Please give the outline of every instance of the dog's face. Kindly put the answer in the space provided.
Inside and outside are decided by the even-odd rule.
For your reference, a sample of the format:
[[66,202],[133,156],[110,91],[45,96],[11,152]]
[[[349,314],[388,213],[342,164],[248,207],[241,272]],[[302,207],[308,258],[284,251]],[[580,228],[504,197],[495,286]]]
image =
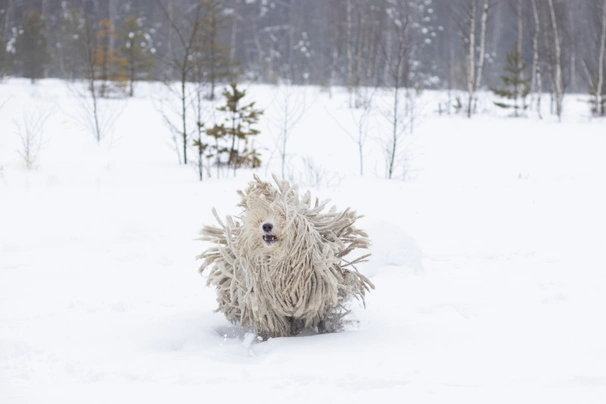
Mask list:
[[286,215],[279,203],[270,203],[269,201],[260,199],[254,202],[241,216],[243,222],[242,235],[248,245],[254,249],[257,248],[265,252],[275,250],[286,244],[287,240],[286,228],[287,224]]

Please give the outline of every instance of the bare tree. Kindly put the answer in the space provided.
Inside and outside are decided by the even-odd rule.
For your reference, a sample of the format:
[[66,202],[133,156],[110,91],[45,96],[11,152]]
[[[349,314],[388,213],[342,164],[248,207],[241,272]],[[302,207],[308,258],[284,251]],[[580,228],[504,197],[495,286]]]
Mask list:
[[[80,43],[78,45],[81,50],[81,66],[84,70],[84,85],[80,82],[66,82],[68,89],[80,100],[79,109],[76,113],[76,120],[82,124],[86,130],[91,132],[98,143],[110,135],[113,130],[115,122],[125,108],[125,104],[121,100],[107,99],[101,98],[99,92],[100,75],[97,65],[95,53],[97,45],[97,38],[94,28],[95,10],[88,12],[84,11],[82,17],[82,37],[78,39]],[[66,111],[69,115],[72,111]]]
[[[199,179],[201,182],[203,179],[204,165],[204,161],[207,160],[205,154],[209,146],[208,142],[206,140],[205,123],[212,110],[212,103],[206,102],[203,95],[206,91],[206,86],[202,80],[196,79],[197,85],[194,101],[192,104],[196,121],[196,138],[194,139],[193,146],[195,147],[197,160],[196,163]],[[208,170],[208,174],[210,177],[210,170]]]
[[[180,103],[180,124],[179,133],[182,142],[183,164],[188,164],[187,153],[191,128],[188,128],[188,110],[190,99],[187,87],[187,83],[190,78],[195,65],[193,58],[195,52],[198,45],[198,35],[202,27],[203,15],[200,3],[196,2],[191,6],[181,9],[175,14],[175,5],[164,0],[156,0],[169,24],[169,35],[171,34],[177,38],[176,43],[171,45],[171,52],[167,57],[166,64],[179,76],[179,89],[177,93]],[[172,89],[170,82],[167,86]],[[176,128],[175,124],[170,126]]]
[[556,114],[561,120],[563,104],[564,87],[562,69],[562,46],[561,31],[558,26],[558,22],[556,17],[556,13],[553,0],[548,0],[550,21],[551,23],[554,53],[553,64],[553,68],[555,72],[553,79],[554,88],[553,89],[556,110]]
[[[523,54],[523,47],[524,39],[523,30],[524,32],[523,19],[524,11],[523,4],[523,0],[517,0],[516,11],[517,29],[517,33],[516,50],[519,56],[518,63],[518,72],[519,70],[518,80],[523,83],[525,79],[524,69],[522,67],[524,63]],[[525,107],[525,105],[522,106]]]
[[[467,103],[465,110],[468,117],[471,117],[475,109],[476,93],[481,84],[486,50],[486,37],[488,16],[490,8],[490,0],[464,0],[451,5],[451,11],[467,45],[466,56],[466,77]],[[478,1],[482,1],[481,8],[481,12],[478,17]],[[480,28],[478,32],[478,24]],[[479,40],[477,37],[479,33]]]
[[412,7],[410,0],[400,0],[389,10],[390,18],[390,29],[387,34],[387,39],[380,42],[383,57],[389,82],[385,84],[390,86],[392,94],[391,107],[389,108],[388,119],[390,123],[390,139],[383,144],[386,160],[386,177],[392,179],[396,165],[396,159],[400,153],[402,139],[408,124],[406,115],[407,111],[402,105],[409,97],[411,86],[412,57],[414,45],[414,36],[412,30]]
[[288,155],[287,146],[293,130],[304,115],[307,108],[307,100],[304,93],[305,89],[298,89],[294,87],[287,81],[277,88],[273,103],[277,112],[274,118],[267,118],[277,131],[277,135],[273,139],[280,157],[281,167],[281,178],[286,178],[286,163]]
[[35,167],[40,151],[44,144],[44,129],[45,123],[53,111],[40,107],[32,106],[24,109],[22,121],[14,120],[14,124],[16,128],[16,132],[21,141],[20,148],[17,152],[22,158],[27,169],[30,170]]
[[602,0],[601,26],[602,28],[600,39],[598,55],[598,77],[595,92],[595,103],[597,115],[603,115],[606,113],[605,109],[604,92],[603,88],[604,84],[604,63],[606,48],[606,0]]
[[[486,30],[488,14],[489,6],[489,0],[484,0],[483,2],[481,18],[480,37],[480,48],[478,56],[478,65],[474,87],[473,92],[474,94],[479,90],[481,83],[485,58],[486,40]],[[468,114],[470,117],[470,111]]]
[[366,93],[365,102],[362,102],[360,108],[350,108],[351,120],[354,123],[355,131],[351,130],[340,123],[339,119],[332,117],[337,124],[347,135],[351,140],[355,142],[358,149],[359,159],[359,165],[360,175],[364,176],[364,149],[368,136],[374,110],[373,105],[374,89],[371,94],[370,91]]
[[468,67],[467,88],[468,92],[467,115],[470,118],[474,109],[475,95],[480,86],[481,82],[485,55],[486,33],[486,28],[489,5],[488,0],[483,0],[480,27],[479,53],[476,57],[476,30],[477,8],[477,0],[471,0],[471,6],[469,14],[469,40],[468,59],[469,57]]
[[324,187],[337,187],[342,181],[342,177],[336,172],[331,172],[323,165],[316,164],[312,157],[308,156],[302,157],[303,168],[299,173],[299,177],[297,181],[300,184],[307,187],[319,188]]
[[597,36],[595,39],[597,50],[594,47],[586,59],[590,59],[597,54],[597,60],[583,60],[583,64],[589,86],[589,91],[593,98],[591,101],[593,113],[597,116],[602,116],[606,115],[606,97],[604,87],[604,67],[606,52],[606,0],[592,0],[589,4],[590,20],[593,30]]
[[536,107],[540,119],[541,117],[541,104],[542,82],[539,48],[539,40],[541,32],[541,25],[537,5],[537,0],[531,0],[533,12],[534,27],[533,40],[533,52],[532,75],[532,89],[533,97],[536,97]]
[[[95,50],[97,43],[94,27],[93,17],[85,11],[83,16],[84,18],[84,53],[87,83],[90,96],[90,104],[83,104],[90,114],[92,121],[92,126],[93,134],[99,144],[104,135],[101,128],[99,106],[99,100],[97,92],[98,73],[95,67]],[[80,93],[80,98],[85,99],[86,96]],[[76,88],[76,93],[80,92]]]

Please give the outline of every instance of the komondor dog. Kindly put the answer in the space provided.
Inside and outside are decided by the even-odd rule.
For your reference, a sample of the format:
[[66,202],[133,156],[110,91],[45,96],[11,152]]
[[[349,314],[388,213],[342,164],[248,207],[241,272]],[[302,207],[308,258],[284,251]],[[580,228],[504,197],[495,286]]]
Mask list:
[[239,218],[227,217],[225,224],[220,220],[215,210],[212,211],[221,226],[205,226],[201,232],[201,240],[212,242],[212,246],[198,257],[203,260],[200,272],[210,269],[207,285],[216,287],[219,305],[217,310],[224,313],[227,319],[241,327],[254,328],[258,335],[264,338],[296,335],[304,329],[311,329],[322,333],[342,330],[348,310],[348,301],[355,297],[364,304],[365,293],[375,286],[355,268],[355,264],[365,261],[369,253],[348,262],[344,257],[357,248],[368,248],[370,242],[366,233],[353,225],[360,216],[348,209],[340,213],[333,208],[323,213],[328,201],[312,203],[309,191],[301,197],[297,187],[273,176],[278,188],[256,176],[245,191],[238,191],[242,201],[237,205],[245,209]]

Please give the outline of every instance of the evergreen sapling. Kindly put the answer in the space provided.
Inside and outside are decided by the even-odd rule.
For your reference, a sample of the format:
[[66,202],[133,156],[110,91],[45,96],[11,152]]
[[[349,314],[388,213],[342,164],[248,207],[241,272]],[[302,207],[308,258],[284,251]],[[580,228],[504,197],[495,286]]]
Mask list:
[[531,79],[524,79],[522,73],[526,68],[526,64],[521,61],[521,55],[516,51],[506,54],[506,64],[504,68],[505,74],[501,76],[502,88],[491,88],[491,91],[497,96],[506,100],[510,100],[510,102],[504,101],[500,102],[495,100],[494,104],[499,107],[506,109],[513,108],[514,111],[512,115],[516,117],[521,116],[521,111],[525,111],[528,107],[526,99],[530,91],[530,83]]

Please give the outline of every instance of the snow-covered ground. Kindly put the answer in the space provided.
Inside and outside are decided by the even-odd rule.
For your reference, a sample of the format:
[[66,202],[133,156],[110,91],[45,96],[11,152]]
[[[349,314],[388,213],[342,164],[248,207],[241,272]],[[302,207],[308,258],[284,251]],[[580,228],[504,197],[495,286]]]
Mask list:
[[[215,205],[221,215],[238,213],[236,192],[252,178],[251,172],[199,182],[194,168],[180,166],[159,108],[162,87],[151,85],[140,88],[139,96],[127,102],[114,100],[115,130],[99,146],[86,128],[80,100],[59,81],[47,80],[35,84],[13,79],[0,82],[0,159],[0,403],[164,403],[168,402],[279,403],[285,402],[354,403],[605,403],[606,391],[606,122],[590,119],[582,96],[568,96],[563,123],[547,118],[508,119],[485,102],[473,120],[435,113],[446,94],[427,92],[418,101],[414,135],[405,137],[407,167],[397,166],[396,180],[386,180],[380,138],[389,134],[382,108],[389,103],[377,99],[365,148],[365,175],[360,177],[357,147],[344,130],[356,131],[346,92],[336,89],[333,98],[315,88],[285,90],[267,86],[249,86],[249,97],[266,110],[257,144],[269,164],[256,172],[264,178],[281,169],[275,142],[288,99],[305,108],[292,114],[292,134],[288,143],[287,175],[342,208],[350,206],[366,216],[360,221],[373,240],[371,260],[358,268],[377,285],[364,308],[354,311],[360,323],[342,333],[272,339],[258,344],[235,331],[215,309],[215,293],[198,273],[195,257],[205,246],[195,238],[203,223],[215,223],[210,210]],[[35,119],[38,110],[49,113],[35,170],[26,171],[18,152],[17,123]]]

